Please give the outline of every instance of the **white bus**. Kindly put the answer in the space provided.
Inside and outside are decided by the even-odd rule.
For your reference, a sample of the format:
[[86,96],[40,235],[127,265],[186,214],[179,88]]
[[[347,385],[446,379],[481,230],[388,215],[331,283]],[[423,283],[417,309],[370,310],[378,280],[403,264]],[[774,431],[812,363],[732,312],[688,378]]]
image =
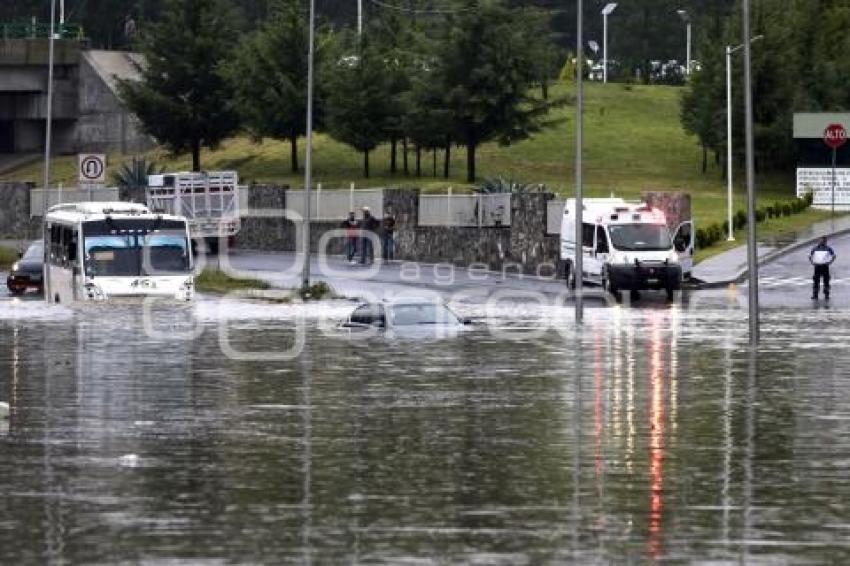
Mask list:
[[63,204],[52,207],[44,219],[45,297],[50,303],[70,303],[76,301],[98,301],[116,297],[159,296],[191,301],[194,294],[193,260],[186,218],[151,213],[145,205],[120,202],[87,202]]

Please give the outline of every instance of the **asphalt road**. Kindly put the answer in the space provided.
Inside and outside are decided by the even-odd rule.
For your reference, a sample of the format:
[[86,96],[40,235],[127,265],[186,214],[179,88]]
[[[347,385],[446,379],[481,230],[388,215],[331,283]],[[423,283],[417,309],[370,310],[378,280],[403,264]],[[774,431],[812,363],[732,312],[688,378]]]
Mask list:
[[[416,295],[437,295],[446,300],[474,303],[484,302],[495,295],[507,300],[545,300],[553,304],[572,304],[572,299],[562,279],[476,270],[448,265],[420,264],[398,261],[367,266],[351,264],[334,256],[323,262],[314,257],[311,263],[311,281],[326,281],[339,295],[377,299]],[[828,303],[822,299],[817,302],[811,300],[812,267],[808,261],[809,249],[802,249],[773,261],[760,269],[760,303],[762,307],[802,309],[817,308],[845,308],[850,307],[850,234],[830,241],[838,257],[832,268],[832,296]],[[237,251],[224,260],[211,257],[211,263],[221,262],[246,275],[268,281],[274,286],[292,288],[300,286],[302,274],[295,253],[268,253]],[[745,283],[736,288],[685,292],[678,298],[684,302],[699,301],[707,306],[732,305],[746,307],[747,287]],[[613,303],[597,287],[585,287],[587,308],[604,307]],[[662,292],[643,292],[637,306],[660,307],[667,303]],[[0,299],[11,300],[5,285],[6,273],[0,273]],[[40,299],[37,295],[29,293],[20,300],[28,301]]]
[[[819,301],[811,301],[813,268],[808,259],[810,248],[803,248],[780,258],[761,268],[759,275],[760,305],[767,307],[806,308],[816,307],[845,308],[850,307],[850,267],[850,235],[844,235],[829,241],[836,254],[836,260],[831,269],[831,295],[829,303],[824,300],[821,292]],[[746,295],[746,284],[740,290]]]

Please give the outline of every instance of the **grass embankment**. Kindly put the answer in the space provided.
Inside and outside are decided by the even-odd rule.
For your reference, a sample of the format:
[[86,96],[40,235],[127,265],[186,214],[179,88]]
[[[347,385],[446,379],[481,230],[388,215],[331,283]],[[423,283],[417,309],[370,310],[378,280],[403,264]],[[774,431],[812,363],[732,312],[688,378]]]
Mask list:
[[17,250],[9,248],[4,247],[0,247],[0,270],[9,270],[14,263],[19,259]]
[[[681,88],[661,86],[637,86],[589,83],[586,88],[584,163],[585,192],[589,196],[621,196],[632,199],[647,189],[687,191],[692,195],[694,216],[698,227],[723,222],[726,215],[726,186],[723,171],[711,159],[706,173],[702,174],[702,152],[696,139],[684,131],[679,120]],[[566,196],[573,192],[575,140],[574,131],[574,106],[568,105],[554,110],[552,118],[561,121],[557,126],[535,134],[532,138],[505,148],[491,142],[479,148],[478,175],[482,178],[499,175],[526,183],[544,183],[549,189]],[[359,187],[418,186],[428,192],[443,192],[449,185],[459,190],[471,187],[465,181],[465,150],[456,147],[452,153],[450,178],[433,177],[431,154],[422,154],[422,177],[416,177],[413,153],[409,158],[410,176],[403,175],[400,154],[397,175],[389,174],[389,147],[385,144],[374,151],[371,158],[373,175],[369,180],[362,177],[362,155],[320,133],[314,140],[314,180],[327,188],[347,188],[352,181]],[[257,144],[243,136],[226,141],[217,151],[203,151],[202,164],[205,169],[236,169],[244,181],[287,183],[295,188],[303,185],[303,174],[290,172],[288,144],[270,140]],[[758,200],[762,205],[794,197],[794,179],[790,176],[761,174],[757,180]],[[58,157],[53,164],[53,181],[76,184],[76,156]],[[188,156],[172,157],[158,149],[148,156],[169,170],[188,169],[191,163]],[[793,231],[829,215],[815,211],[788,217],[780,229]],[[39,178],[41,165],[34,164],[6,175],[6,179],[31,180]],[[737,172],[734,203],[737,211],[745,208],[743,173]],[[553,96],[571,95],[571,85],[561,84],[552,89]],[[110,168],[114,170],[125,157],[118,155],[109,155]],[[778,228],[760,223],[760,235]],[[438,156],[438,174],[442,173],[442,157]],[[303,139],[300,148],[303,163]]]
[[246,297],[277,303],[289,303],[298,296],[303,300],[318,300],[337,297],[327,283],[320,281],[303,290],[294,290],[278,289],[273,292],[265,293],[272,290],[271,285],[264,281],[252,278],[235,278],[221,271],[213,269],[206,269],[195,278],[195,287],[198,292],[214,294],[241,293]]
[[271,286],[266,282],[261,280],[249,278],[235,278],[219,270],[205,269],[201,274],[195,277],[195,287],[197,291],[205,293],[212,293],[221,294],[239,291],[255,291],[268,290]]

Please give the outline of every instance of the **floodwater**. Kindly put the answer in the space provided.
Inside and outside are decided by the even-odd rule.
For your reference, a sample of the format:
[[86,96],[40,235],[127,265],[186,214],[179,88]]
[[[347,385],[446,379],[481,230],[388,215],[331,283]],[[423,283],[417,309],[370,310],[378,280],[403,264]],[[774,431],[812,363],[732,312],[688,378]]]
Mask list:
[[[676,561],[842,564],[850,562],[850,351],[850,320],[846,311],[766,311],[763,345],[755,355],[746,347],[745,312],[717,302],[694,311],[682,305],[589,309],[582,333],[574,332],[569,311],[521,309],[491,313],[497,333],[484,326],[453,336],[375,336],[357,339],[328,330],[328,321],[346,312],[346,304],[332,305],[318,318],[299,306],[238,304],[143,309],[140,305],[88,306],[73,310],[0,302],[0,398],[11,404],[11,418],[0,434],[0,560],[4,563],[452,563],[511,564]],[[459,306],[464,315],[483,315],[476,305]],[[545,319],[552,327],[530,335]]]

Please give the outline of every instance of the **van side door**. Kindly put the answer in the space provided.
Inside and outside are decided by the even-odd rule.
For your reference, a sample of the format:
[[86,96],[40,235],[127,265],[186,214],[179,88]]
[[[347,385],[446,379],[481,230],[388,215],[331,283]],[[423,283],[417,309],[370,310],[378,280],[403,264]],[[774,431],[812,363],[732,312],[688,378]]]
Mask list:
[[596,249],[596,243],[597,225],[587,223],[583,223],[583,228],[582,232],[583,238],[583,259],[585,278],[592,280],[600,279],[602,265],[597,258]]
[[599,271],[598,275],[601,278],[604,267],[607,263],[610,252],[610,248],[605,227],[601,225],[596,225],[595,252],[595,264],[598,265]]

